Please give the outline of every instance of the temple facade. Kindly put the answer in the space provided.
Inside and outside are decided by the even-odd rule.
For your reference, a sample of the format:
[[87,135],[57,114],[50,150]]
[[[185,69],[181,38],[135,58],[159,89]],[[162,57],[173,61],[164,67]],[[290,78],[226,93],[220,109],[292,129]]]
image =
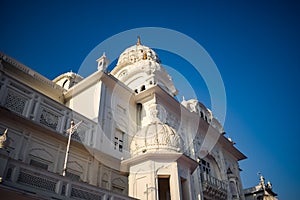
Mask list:
[[[0,161],[1,193],[9,197],[21,197],[25,199],[98,199],[187,200],[245,200],[238,162],[246,158],[225,135],[224,129],[209,109],[196,99],[184,100],[180,102],[175,98],[178,92],[171,77],[164,68],[156,52],[139,42],[124,50],[120,55],[116,66],[108,73],[109,60],[103,53],[95,63],[95,72],[85,78],[73,72],[63,73],[53,80],[47,78],[5,54],[0,53],[0,133],[2,133]],[[205,146],[213,143],[211,147]]]

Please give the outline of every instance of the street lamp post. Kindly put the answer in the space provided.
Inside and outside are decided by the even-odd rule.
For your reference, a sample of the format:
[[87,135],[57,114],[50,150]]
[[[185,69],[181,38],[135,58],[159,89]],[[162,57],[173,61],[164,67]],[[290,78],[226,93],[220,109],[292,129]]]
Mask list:
[[63,170],[63,174],[61,175],[65,176],[66,175],[67,167],[68,157],[69,153],[70,145],[72,134],[76,131],[78,127],[82,122],[83,121],[81,121],[76,124],[75,123],[72,119],[71,121],[71,125],[70,128],[65,132],[69,133],[68,141],[67,146],[65,157]]

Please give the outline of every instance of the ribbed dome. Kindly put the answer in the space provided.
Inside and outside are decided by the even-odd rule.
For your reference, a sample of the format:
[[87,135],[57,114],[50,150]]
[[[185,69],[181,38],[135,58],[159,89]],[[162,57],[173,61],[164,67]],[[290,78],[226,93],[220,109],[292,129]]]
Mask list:
[[133,64],[138,62],[142,60],[149,60],[153,61],[157,63],[160,63],[159,57],[158,56],[155,51],[154,51],[150,48],[141,44],[140,40],[139,38],[137,44],[130,47],[124,50],[119,57],[116,67],[112,70],[111,74],[116,74],[119,69],[124,67],[125,66]]
[[161,64],[157,54],[150,48],[141,44],[139,39],[136,45],[134,45],[126,49],[119,57],[117,65],[113,69],[113,70],[109,73],[126,85],[131,89],[137,93],[142,92],[155,85],[158,85],[164,90],[172,96],[177,96],[177,91],[174,85],[171,77]]
[[165,151],[170,152],[170,151],[181,152],[182,150],[183,145],[183,141],[180,135],[172,128],[166,124],[165,124],[158,122],[153,122],[142,129],[138,132],[136,134],[133,139],[131,143],[131,153],[133,156],[136,155],[140,155],[147,152],[156,152],[158,151],[160,153]]
[[160,62],[157,54],[150,48],[146,46],[137,44],[138,45],[134,45],[126,49],[125,50],[120,56],[118,60],[117,66],[121,65],[123,66],[128,64],[132,64],[141,60],[152,60],[158,63]]

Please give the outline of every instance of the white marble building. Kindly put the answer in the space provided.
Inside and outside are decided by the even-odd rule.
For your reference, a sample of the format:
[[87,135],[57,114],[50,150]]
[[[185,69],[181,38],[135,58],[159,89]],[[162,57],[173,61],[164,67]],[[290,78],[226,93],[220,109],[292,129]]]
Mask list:
[[278,200],[277,195],[273,190],[271,182],[269,180],[266,184],[265,182],[265,178],[260,174],[259,180],[260,180],[258,185],[255,186],[250,188],[244,189],[244,192],[245,200]]
[[[138,41],[136,45],[131,46],[121,53],[117,64],[111,72],[107,72],[109,61],[104,54],[95,62],[95,72],[86,78],[71,72],[60,75],[52,81],[4,54],[0,53],[0,133],[8,128],[6,144],[1,150],[0,174],[1,178],[0,190],[3,194],[15,196],[23,194],[23,198],[55,199],[115,199],[174,200],[181,199],[218,200],[245,199],[243,192],[238,161],[247,158],[235,147],[233,142],[225,137],[223,128],[210,111],[196,99],[184,100],[180,103],[174,98],[178,93],[171,77],[161,64],[158,55],[151,49]],[[62,174],[69,129],[71,120],[82,122],[72,136],[71,145],[67,165],[66,178]],[[204,148],[208,140],[216,140],[212,149]]]

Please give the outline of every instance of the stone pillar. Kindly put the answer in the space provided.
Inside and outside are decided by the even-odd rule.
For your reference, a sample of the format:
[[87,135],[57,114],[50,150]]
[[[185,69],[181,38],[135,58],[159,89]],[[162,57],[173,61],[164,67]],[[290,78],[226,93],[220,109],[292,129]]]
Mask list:
[[65,195],[66,197],[70,197],[71,195],[72,186],[71,183],[67,183],[66,186],[65,191]]
[[61,195],[62,192],[63,182],[64,181],[60,180],[56,183],[55,189],[55,193],[58,193],[56,194]]
[[182,193],[181,195],[182,189],[180,177],[178,172],[178,168],[177,163],[172,163],[171,170],[170,183],[170,187],[171,199],[182,199]]
[[88,169],[88,176],[89,184],[96,186],[97,186],[98,175],[97,171],[98,173],[98,161],[94,158],[92,158],[89,162],[88,167],[89,171]]

